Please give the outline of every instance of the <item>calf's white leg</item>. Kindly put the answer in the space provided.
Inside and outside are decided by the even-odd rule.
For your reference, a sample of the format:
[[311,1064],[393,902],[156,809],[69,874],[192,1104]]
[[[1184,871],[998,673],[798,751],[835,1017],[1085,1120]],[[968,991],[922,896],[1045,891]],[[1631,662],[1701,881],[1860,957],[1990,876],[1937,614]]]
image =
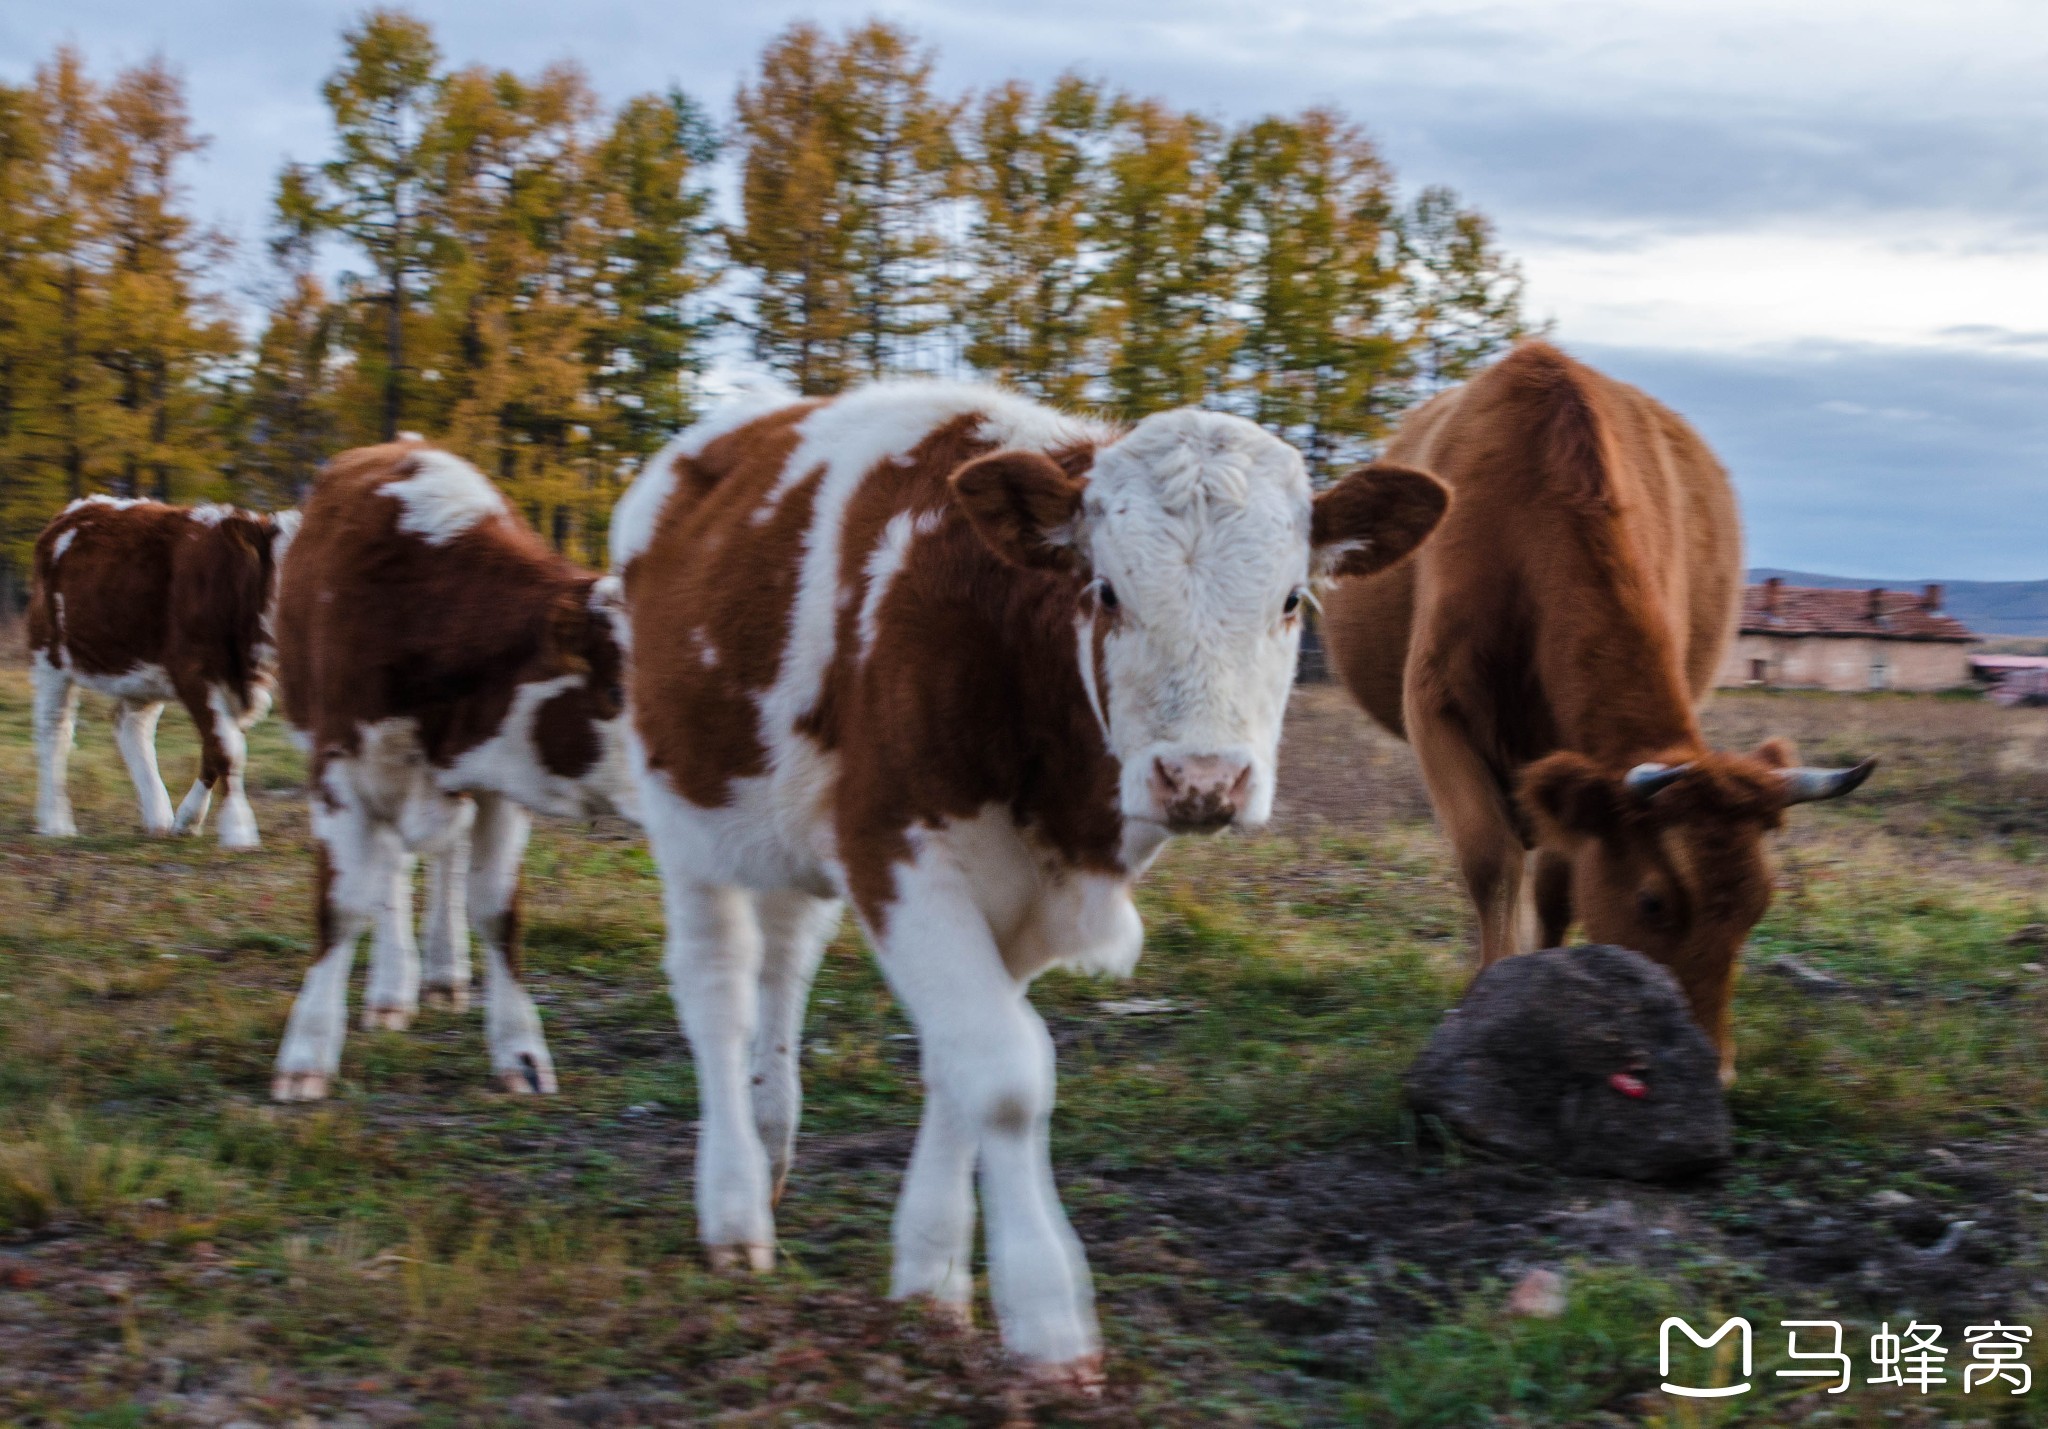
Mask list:
[[471,971],[466,890],[471,868],[471,829],[474,806],[445,846],[427,858],[427,899],[420,932],[424,977],[419,999],[426,1005],[461,1013],[469,1005]]
[[471,922],[485,955],[486,1034],[495,1078],[504,1089],[515,1094],[553,1094],[559,1088],[535,1004],[521,983],[518,902],[521,864],[530,832],[530,817],[524,808],[502,796],[488,795],[476,798],[467,891]]
[[[196,832],[203,820],[213,785],[223,785],[223,801],[218,823],[218,836],[224,849],[252,849],[261,845],[256,823],[245,789],[246,741],[243,725],[234,713],[227,695],[218,687],[207,690],[204,705],[193,712],[202,735],[202,766],[200,779],[179,810],[177,832]],[[194,806],[188,820],[186,806]]]
[[691,882],[687,868],[673,868],[665,861],[662,867],[667,924],[664,964],[681,1025],[694,1056],[700,1112],[696,1189],[700,1239],[714,1268],[770,1270],[775,1259],[769,1158],[757,1126],[749,1082],[751,1057],[758,1023],[763,941],[753,895],[740,888]]
[[75,837],[77,829],[67,790],[68,759],[74,740],[78,690],[67,673],[43,652],[37,651],[32,660],[33,722],[38,768],[38,792],[36,826],[38,834],[51,837]]
[[408,854],[400,859],[374,921],[362,1021],[363,1030],[405,1030],[418,1010],[421,961],[412,930],[412,881],[416,859]]
[[979,1150],[992,1292],[1003,1341],[1012,1354],[1048,1374],[1089,1388],[1100,1383],[1100,1340],[1085,1257],[1060,1205],[1050,1166],[1049,1123],[1054,1097],[1053,1051],[1049,1033],[1010,971],[963,875],[950,860],[931,848],[899,876],[898,896],[877,939],[883,971],[917,1026],[928,1101],[945,1104],[928,1110],[896,1215],[896,1293],[930,1295],[949,1306],[965,1299],[965,1257],[973,1219],[961,1169],[970,1137]]
[[317,862],[320,958],[308,972],[293,1006],[275,1064],[272,1094],[279,1101],[317,1100],[326,1096],[338,1068],[346,1034],[348,977],[356,941],[385,907],[407,856],[395,829],[371,818],[351,801],[331,810],[317,794],[313,803],[313,828],[318,845]]
[[164,706],[162,702],[139,703],[122,700],[115,705],[114,718],[116,743],[136,791],[146,832],[159,835],[171,832],[174,825],[169,796],[160,773],[155,746],[156,733]]
[[779,1201],[792,1160],[794,1140],[801,1113],[800,1053],[803,1023],[809,992],[825,949],[841,918],[841,903],[791,890],[755,895],[762,949],[757,1023],[752,1046],[752,1098],[756,1127],[769,1160],[770,1202]]

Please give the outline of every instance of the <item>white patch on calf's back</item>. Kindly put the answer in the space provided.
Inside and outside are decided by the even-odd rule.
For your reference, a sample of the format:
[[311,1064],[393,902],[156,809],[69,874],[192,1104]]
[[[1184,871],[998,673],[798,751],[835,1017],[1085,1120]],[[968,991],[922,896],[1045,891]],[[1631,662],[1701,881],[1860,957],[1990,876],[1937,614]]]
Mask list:
[[941,516],[936,510],[916,514],[905,509],[891,518],[865,563],[866,582],[858,624],[861,660],[866,660],[878,637],[880,607],[895,576],[903,566],[916,538],[935,531]]
[[796,392],[775,382],[744,383],[733,399],[674,437],[643,466],[640,473],[614,506],[609,533],[610,560],[613,571],[622,569],[649,546],[662,512],[675,488],[677,461],[695,459],[713,441],[765,415],[801,400]]
[[89,507],[102,506],[116,510],[126,510],[146,503],[140,498],[125,498],[102,494],[93,494],[73,500],[65,506],[64,515]]
[[53,544],[51,558],[51,562],[53,566],[60,560],[76,538],[79,529],[75,526],[64,530]]
[[187,511],[188,518],[198,524],[210,527],[219,525],[222,521],[235,514],[233,507],[217,503],[207,502],[193,506]]
[[504,497],[476,467],[450,453],[423,448],[404,458],[412,474],[400,480],[386,483],[377,489],[401,503],[399,529],[419,536],[430,545],[442,545],[487,520],[508,512]]

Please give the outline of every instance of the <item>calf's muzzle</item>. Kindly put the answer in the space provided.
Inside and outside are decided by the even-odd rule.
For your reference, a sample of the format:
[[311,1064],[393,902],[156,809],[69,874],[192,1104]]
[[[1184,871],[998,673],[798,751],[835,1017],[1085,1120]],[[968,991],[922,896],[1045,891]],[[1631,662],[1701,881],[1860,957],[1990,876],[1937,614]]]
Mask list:
[[1234,821],[1249,794],[1252,771],[1251,761],[1240,758],[1212,755],[1155,758],[1149,781],[1150,793],[1168,828],[1182,832],[1221,829]]

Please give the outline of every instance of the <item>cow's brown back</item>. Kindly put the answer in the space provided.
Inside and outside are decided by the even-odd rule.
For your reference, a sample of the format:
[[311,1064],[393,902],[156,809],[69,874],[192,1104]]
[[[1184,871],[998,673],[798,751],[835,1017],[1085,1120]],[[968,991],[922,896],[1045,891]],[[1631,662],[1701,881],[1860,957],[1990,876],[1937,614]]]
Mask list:
[[1433,399],[1404,422],[1386,453],[1389,461],[1433,471],[1456,495],[1437,534],[1413,559],[1382,575],[1343,583],[1326,601],[1325,631],[1339,677],[1380,724],[1405,737],[1417,675],[1458,688],[1501,774],[1561,746],[1602,754],[1637,741],[1667,744],[1674,715],[1691,728],[1690,706],[1706,693],[1732,630],[1739,599],[1742,555],[1736,504],[1724,470],[1688,424],[1646,394],[1579,364],[1547,344],[1527,343],[1465,386]]

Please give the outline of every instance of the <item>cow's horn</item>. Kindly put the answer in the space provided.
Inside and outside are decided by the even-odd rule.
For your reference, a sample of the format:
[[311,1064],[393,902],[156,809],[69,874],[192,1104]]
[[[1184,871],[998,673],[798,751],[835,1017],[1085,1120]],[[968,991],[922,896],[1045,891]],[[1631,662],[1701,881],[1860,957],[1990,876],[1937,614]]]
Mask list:
[[1646,798],[1675,781],[1692,767],[1689,762],[1673,765],[1648,762],[1632,767],[1623,778],[1623,787],[1631,794],[1640,798]]
[[1869,758],[1847,769],[1831,769],[1800,767],[1779,771],[1787,791],[1787,803],[1793,804],[1837,798],[1852,791],[1864,783],[1876,766],[1876,758]]

